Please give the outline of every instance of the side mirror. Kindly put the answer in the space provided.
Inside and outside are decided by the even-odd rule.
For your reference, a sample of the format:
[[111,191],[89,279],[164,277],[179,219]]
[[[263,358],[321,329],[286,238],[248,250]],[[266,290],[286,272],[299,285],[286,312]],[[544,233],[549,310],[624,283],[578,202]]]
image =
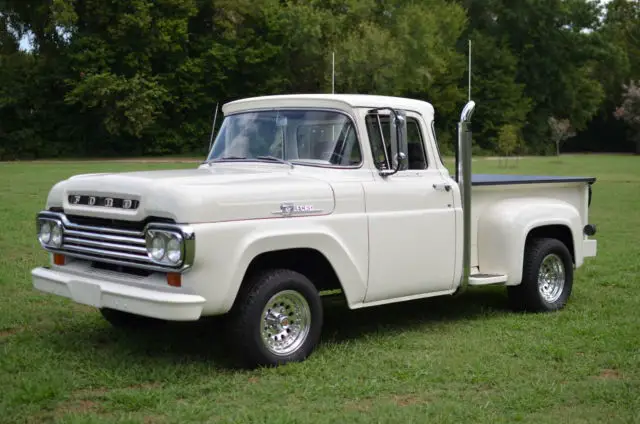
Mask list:
[[407,169],[407,153],[408,148],[406,135],[407,133],[406,112],[389,108],[393,115],[390,131],[391,137],[390,144],[391,150],[390,155],[394,169],[388,170],[380,170],[380,176],[388,176],[396,173],[400,170]]
[[406,112],[402,111],[396,111],[397,115],[395,121],[397,145],[397,153],[395,158],[396,166],[396,170],[403,170],[408,169],[407,152],[408,152],[407,133],[407,125]]

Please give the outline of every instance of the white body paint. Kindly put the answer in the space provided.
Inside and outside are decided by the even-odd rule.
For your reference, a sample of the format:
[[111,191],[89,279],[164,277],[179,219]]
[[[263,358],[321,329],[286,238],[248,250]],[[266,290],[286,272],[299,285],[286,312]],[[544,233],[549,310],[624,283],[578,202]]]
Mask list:
[[[260,254],[287,249],[314,249],[324,255],[334,269],[350,309],[452,293],[459,287],[462,271],[462,211],[459,187],[440,161],[432,130],[433,108],[426,102],[390,97],[334,95],[298,95],[248,99],[228,104],[223,109],[225,115],[262,108],[329,108],[346,113],[354,120],[363,158],[361,166],[349,168],[322,167],[264,162],[225,162],[200,165],[198,169],[85,175],[77,176],[54,185],[49,194],[45,208],[62,208],[65,214],[139,222],[152,215],[190,225],[195,232],[195,259],[192,267],[182,274],[182,287],[168,287],[165,275],[157,272],[145,277],[92,269],[87,261],[71,259],[66,265],[35,269],[32,274],[35,288],[98,307],[108,307],[171,320],[195,320],[201,316],[224,314],[231,308],[250,263]],[[582,234],[588,219],[588,182],[565,182],[555,183],[473,186],[472,194],[471,273],[498,274],[483,282],[472,278],[470,284],[502,283],[510,285],[520,284],[525,240],[531,229],[559,224],[571,230],[576,268],[582,265],[585,257],[596,255],[596,242]],[[364,121],[367,109],[386,106],[402,109],[419,120],[429,169],[404,171],[383,178],[375,167]],[[69,193],[121,198],[126,197],[141,201],[137,210],[72,205],[67,200]],[[302,207],[290,216],[282,216],[281,206],[284,202]],[[441,189],[448,183],[450,190]]]

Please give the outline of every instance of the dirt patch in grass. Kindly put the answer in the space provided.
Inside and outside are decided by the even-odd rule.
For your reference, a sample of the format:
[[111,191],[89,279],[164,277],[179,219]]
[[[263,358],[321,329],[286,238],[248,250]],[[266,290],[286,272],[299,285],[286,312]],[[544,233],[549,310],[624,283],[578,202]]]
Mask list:
[[64,415],[70,413],[83,413],[94,412],[98,409],[98,405],[95,401],[83,399],[80,399],[69,402],[64,402],[60,407],[56,409],[56,415],[59,416]]
[[143,383],[132,385],[125,387],[128,389],[135,389],[133,390],[140,389],[153,389],[160,388],[162,387],[162,383],[158,382],[146,382],[148,383]]
[[418,397],[414,395],[394,395],[392,398],[394,403],[399,406],[409,406],[427,403],[427,401]]
[[14,329],[0,330],[0,339],[6,338],[10,336],[14,335],[21,331],[21,328],[12,328]]
[[623,378],[620,372],[614,369],[603,369],[599,375],[597,377],[598,379],[611,380],[615,380]]
[[[101,398],[114,390],[139,390],[160,388],[162,384],[158,382],[152,382],[150,383],[142,383],[124,387],[120,389],[114,388],[99,387],[76,390],[71,394],[70,398],[60,403],[53,412],[53,417],[58,418],[71,414],[85,414],[89,413],[103,416],[110,413],[101,408]],[[143,422],[152,424],[164,422],[165,418],[162,416],[156,416],[150,415],[143,418]]]
[[369,411],[373,405],[373,399],[365,398],[366,399],[353,400],[347,401],[344,406],[344,409],[348,411],[365,412]]

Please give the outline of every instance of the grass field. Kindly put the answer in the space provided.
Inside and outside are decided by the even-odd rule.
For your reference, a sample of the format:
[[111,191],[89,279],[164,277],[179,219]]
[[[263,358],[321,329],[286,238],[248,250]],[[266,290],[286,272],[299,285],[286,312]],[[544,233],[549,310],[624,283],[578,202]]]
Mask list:
[[162,333],[122,333],[111,328],[94,309],[32,290],[29,270],[48,261],[45,253],[36,246],[34,216],[43,207],[49,187],[57,181],[77,173],[189,167],[195,164],[109,163],[0,163],[0,422],[105,422],[186,423],[197,422],[340,423],[344,422],[443,423],[479,422],[496,423],[530,422],[541,423],[640,423],[640,156],[573,156],[569,157],[521,159],[517,168],[504,169],[494,159],[474,161],[474,171],[597,176],[590,219],[598,225],[599,254],[577,272],[573,295],[566,310],[553,314],[518,314],[507,311],[504,288],[474,288],[459,299],[442,298],[356,311],[338,304],[329,307],[321,346],[307,362],[274,369],[241,372],[230,367],[221,349],[215,322],[177,325]]

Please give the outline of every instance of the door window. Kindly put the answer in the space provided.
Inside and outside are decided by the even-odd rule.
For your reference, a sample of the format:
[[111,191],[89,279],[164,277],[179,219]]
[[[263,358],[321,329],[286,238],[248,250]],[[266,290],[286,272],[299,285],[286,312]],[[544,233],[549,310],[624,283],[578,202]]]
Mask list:
[[[378,169],[391,169],[391,144],[390,119],[389,115],[368,114],[366,117],[366,126],[375,164]],[[424,145],[424,140],[418,120],[412,117],[407,117],[407,148],[408,170],[419,170],[428,168]]]

